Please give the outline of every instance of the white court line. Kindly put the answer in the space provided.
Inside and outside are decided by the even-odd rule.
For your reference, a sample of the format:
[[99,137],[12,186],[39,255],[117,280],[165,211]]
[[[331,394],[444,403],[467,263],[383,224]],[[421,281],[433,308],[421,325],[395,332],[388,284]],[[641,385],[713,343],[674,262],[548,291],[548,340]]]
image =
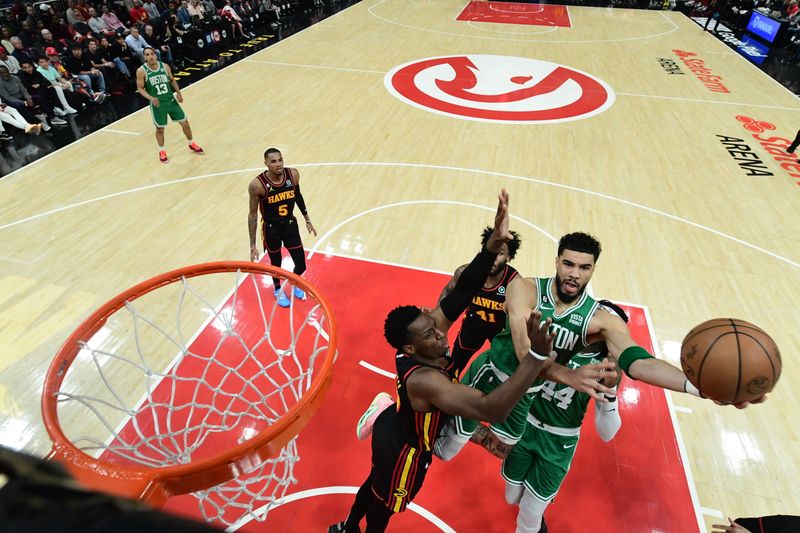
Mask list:
[[[701,508],[693,476],[681,430],[676,418],[674,405],[671,396],[670,391],[666,389],[662,389],[665,396],[671,421],[673,428],[687,482],[688,487],[698,526],[701,533],[706,533],[707,531],[701,512]],[[650,338],[655,357],[663,360],[658,345],[653,324],[648,307],[640,304],[639,306],[644,312],[647,326],[650,334]]]
[[481,31],[507,35],[540,35],[555,32],[560,28],[555,25],[529,25],[531,26],[540,28],[550,26],[544,31],[517,32],[494,30],[489,28],[485,28],[475,25],[475,23],[484,23],[491,24],[494,22],[486,21],[467,21],[467,25],[472,28]]
[[674,27],[671,30],[655,34],[636,37],[613,39],[583,40],[548,40],[503,38],[468,34],[436,30],[404,24],[381,16],[375,13],[374,9],[389,0],[378,0],[375,4],[371,5],[367,10],[370,15],[384,22],[409,29],[431,33],[467,38],[471,38],[489,40],[521,42],[541,42],[557,44],[587,44],[611,42],[624,42],[649,39],[664,36],[673,33],[680,28],[660,11],[656,12],[660,15]]
[[725,518],[722,512],[718,510],[704,507],[700,507],[701,510],[704,515],[712,516],[718,518]]
[[359,360],[359,365],[380,375],[387,377],[391,379],[395,379],[397,375],[381,368],[371,364],[363,360]]
[[[310,489],[287,495],[277,501],[271,508],[274,509],[285,504],[304,499],[323,495],[336,494],[356,494],[360,487],[350,486],[329,486],[312,489]],[[441,519],[426,509],[412,502],[407,507],[407,509],[419,515],[443,532],[448,533],[457,533]],[[237,530],[248,523],[253,519],[252,515],[244,518],[225,530],[227,532],[233,532]],[[268,506],[264,506],[252,512],[257,515],[266,511]]]
[[[381,205],[357,213],[338,223],[319,238],[311,249],[308,255],[309,260],[317,253],[319,248],[328,238],[331,235],[343,226],[356,219],[368,214],[386,209],[411,205],[439,204],[442,205],[453,205],[471,207],[492,212],[496,212],[496,208],[492,208],[482,205],[465,202],[446,200],[412,200]],[[540,227],[535,225],[520,217],[514,215],[510,215],[511,219],[521,222],[543,234],[553,242],[559,241],[548,232]]]
[[682,406],[674,405],[673,404],[673,409],[677,412],[681,412],[689,414],[693,414],[693,410],[690,408]]
[[139,136],[142,134],[140,133],[127,131],[108,128],[109,127],[106,127],[98,131],[101,131],[115,133],[135,136]]
[[[293,166],[303,168],[349,166],[383,166],[407,168],[422,168],[465,172],[529,182],[593,196],[643,210],[705,231],[767,255],[796,268],[800,268],[800,263],[720,231],[664,211],[646,206],[635,202],[574,186],[527,177],[498,172],[461,167],[415,163],[381,162],[327,162],[323,163],[313,163],[297,164]],[[248,172],[262,171],[263,167],[256,168],[227,171],[186,178],[139,187],[129,190],[110,194],[64,206],[1,225],[0,230],[6,229],[17,225],[94,202],[127,194],[131,192],[138,192],[211,177]]]
[[689,102],[696,102],[706,104],[714,104],[731,105],[747,107],[753,107],[794,111],[800,111],[800,107],[791,107],[767,105],[745,103],[739,102],[729,102],[714,100],[709,100],[690,98],[653,95],[630,93],[616,92],[617,95],[658,99],[664,99]]
[[260,60],[244,59],[240,62],[263,64],[266,64],[282,66],[300,67],[321,69],[343,71],[349,72],[370,73],[385,75],[386,71],[347,68],[343,67],[335,67],[316,65],[291,63],[274,61]]

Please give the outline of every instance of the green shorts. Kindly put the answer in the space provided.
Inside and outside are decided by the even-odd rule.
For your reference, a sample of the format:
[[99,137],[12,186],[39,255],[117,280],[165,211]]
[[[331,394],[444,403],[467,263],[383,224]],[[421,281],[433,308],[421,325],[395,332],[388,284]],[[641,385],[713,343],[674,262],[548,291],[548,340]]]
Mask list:
[[171,102],[161,102],[157,108],[150,103],[150,109],[154,125],[159,128],[167,127],[168,122],[168,117],[177,122],[181,122],[186,120],[186,116],[181,106],[175,101]]
[[[527,424],[527,416],[534,394],[526,393],[514,407],[505,422],[501,423],[491,424],[491,430],[498,438],[507,444],[514,444],[521,438]],[[477,357],[475,359],[463,375],[461,383],[488,394],[500,385],[503,381],[496,373],[489,359],[490,351],[486,351]],[[478,426],[479,421],[467,419],[460,417],[455,417],[455,423],[458,434],[468,439]]]
[[570,467],[580,435],[572,436],[565,436],[557,435],[527,424],[523,437],[513,448],[504,461],[501,472],[504,479],[509,483],[515,485],[524,485],[539,501],[548,502],[554,498],[560,487]]

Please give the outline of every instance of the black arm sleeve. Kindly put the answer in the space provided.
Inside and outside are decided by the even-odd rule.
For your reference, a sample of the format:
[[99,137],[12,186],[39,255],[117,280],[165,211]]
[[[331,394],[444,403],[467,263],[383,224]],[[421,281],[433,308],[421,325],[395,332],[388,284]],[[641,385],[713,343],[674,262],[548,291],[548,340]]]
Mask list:
[[466,309],[473,297],[480,289],[486,281],[497,255],[483,248],[462,272],[454,288],[440,303],[440,307],[446,318],[452,322]]
[[299,208],[302,215],[307,215],[307,209],[305,204],[304,199],[300,191],[300,186],[296,184],[295,189],[295,199],[296,203]]

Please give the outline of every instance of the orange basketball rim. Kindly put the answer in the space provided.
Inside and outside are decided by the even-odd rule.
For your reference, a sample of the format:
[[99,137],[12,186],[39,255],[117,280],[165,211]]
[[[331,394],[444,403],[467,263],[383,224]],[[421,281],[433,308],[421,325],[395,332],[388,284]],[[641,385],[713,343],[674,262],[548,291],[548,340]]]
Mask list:
[[[171,496],[204,490],[234,478],[253,464],[272,458],[297,435],[319,408],[330,385],[337,341],[337,331],[329,303],[312,284],[293,273],[258,263],[228,261],[205,263],[177,269],[144,281],[108,301],[78,326],[58,351],[47,372],[42,395],[42,410],[44,423],[53,443],[49,458],[63,462],[71,473],[86,487],[144,501],[159,507]],[[109,317],[131,302],[162,287],[193,278],[221,273],[240,273],[245,276],[262,276],[266,280],[277,277],[305,291],[325,321],[327,346],[320,350],[321,360],[313,372],[307,390],[285,413],[263,430],[245,441],[220,451],[217,455],[182,464],[154,468],[144,465],[122,465],[96,458],[82,451],[64,434],[58,414],[59,392],[69,369],[84,346],[106,323]]]

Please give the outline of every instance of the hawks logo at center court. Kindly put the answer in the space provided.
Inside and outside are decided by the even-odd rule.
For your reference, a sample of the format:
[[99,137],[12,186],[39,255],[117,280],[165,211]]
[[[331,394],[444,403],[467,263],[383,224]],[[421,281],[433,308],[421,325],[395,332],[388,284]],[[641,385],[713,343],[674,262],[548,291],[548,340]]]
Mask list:
[[469,120],[511,123],[545,123],[562,122],[587,118],[602,112],[613,104],[615,96],[613,91],[605,82],[586,73],[559,64],[528,58],[490,55],[470,55],[427,58],[396,67],[385,76],[384,85],[393,95],[414,106],[436,113]]

